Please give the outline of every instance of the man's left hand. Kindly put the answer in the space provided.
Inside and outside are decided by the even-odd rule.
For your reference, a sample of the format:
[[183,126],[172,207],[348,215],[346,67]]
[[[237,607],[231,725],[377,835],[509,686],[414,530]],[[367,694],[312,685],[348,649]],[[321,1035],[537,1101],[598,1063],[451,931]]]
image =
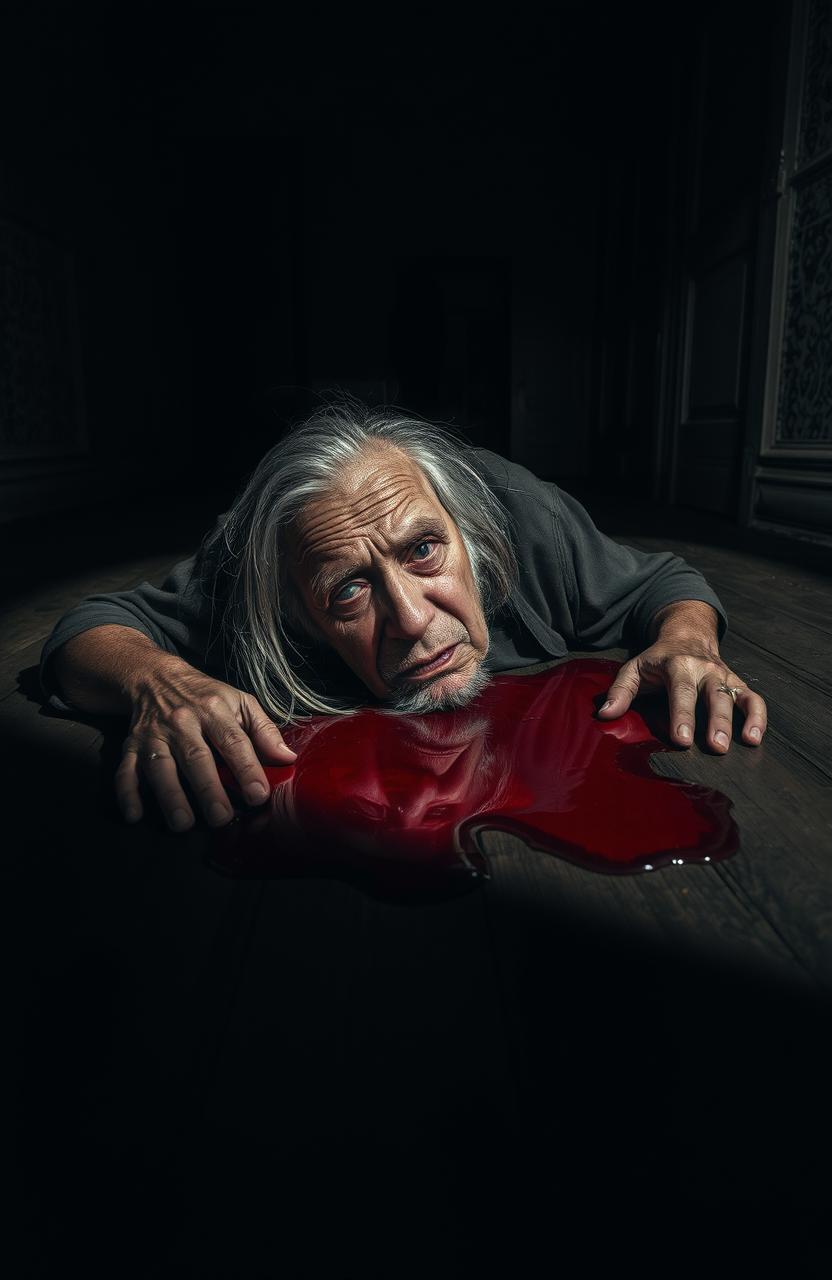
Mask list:
[[618,719],[627,710],[637,694],[665,687],[668,695],[670,732],[673,742],[682,747],[689,747],[693,741],[697,700],[703,699],[707,712],[707,742],[713,751],[723,755],[730,747],[733,729],[734,698],[720,686],[737,689],[735,704],[744,718],[741,739],[747,746],[759,746],[767,727],[766,704],[721,659],[718,648],[717,616],[712,607],[701,601],[679,601],[659,611],[652,623],[653,641],[647,649],[622,665],[598,714],[604,720]]

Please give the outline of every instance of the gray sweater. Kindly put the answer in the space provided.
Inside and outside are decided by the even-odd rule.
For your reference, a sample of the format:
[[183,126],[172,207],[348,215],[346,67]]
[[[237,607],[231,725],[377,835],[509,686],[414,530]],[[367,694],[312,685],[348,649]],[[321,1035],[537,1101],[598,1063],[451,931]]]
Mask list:
[[[488,450],[475,449],[472,460],[511,517],[519,566],[519,581],[509,602],[491,619],[489,652],[485,664],[489,671],[507,670],[565,655],[570,649],[645,648],[653,615],[665,605],[685,598],[711,604],[719,616],[719,639],[724,635],[728,621],[721,603],[700,573],[671,552],[647,553],[619,544],[599,531],[581,504],[553,483],[542,481],[527,469]],[[49,660],[59,646],[85,630],[110,623],[136,628],[167,652],[177,654],[196,667],[231,683],[239,683],[224,661],[221,629],[222,591],[204,554],[200,553],[175,565],[160,588],[145,582],[132,590],[89,596],[58,620],[40,655],[43,692],[54,706],[65,706],[56,693]],[[319,653],[313,684],[331,694],[356,694],[357,680],[336,655],[323,662]]]

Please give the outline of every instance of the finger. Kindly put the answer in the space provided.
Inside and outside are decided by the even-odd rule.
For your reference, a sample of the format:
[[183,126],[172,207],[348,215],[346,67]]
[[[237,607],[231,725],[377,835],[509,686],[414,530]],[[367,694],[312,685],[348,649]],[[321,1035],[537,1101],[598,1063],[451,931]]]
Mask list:
[[[733,723],[734,701],[732,695],[720,687],[722,680],[714,678],[706,681],[703,689],[707,710],[708,721],[707,736],[708,745],[719,754],[724,754],[730,747],[733,734]],[[729,679],[724,683],[731,684]]]
[[681,667],[668,672],[667,677],[670,737],[678,746],[689,747],[693,741],[698,687],[690,672]]
[[297,753],[285,742],[279,729],[263,710],[254,698],[244,700],[243,706],[243,726],[251,738],[257,753],[261,760],[272,761],[282,765],[290,763],[297,758]]
[[607,693],[606,700],[599,710],[598,714],[608,719],[619,717],[626,711],[639,691],[640,685],[640,679],[637,661],[632,659],[622,665]]
[[224,718],[213,718],[206,726],[210,740],[218,750],[230,768],[246,801],[250,804],[261,804],[268,798],[270,790],[266,776],[254,750],[254,746],[246,731],[236,720]]
[[186,736],[182,734],[171,742],[171,746],[180,771],[187,781],[193,797],[209,826],[218,827],[228,824],[234,817],[233,806],[220,780],[214,755],[200,730],[198,722],[194,716],[192,732]]
[[137,822],[144,816],[139,786],[138,749],[134,746],[125,744],[122,759],[115,774],[114,785],[117,802],[122,815],[129,824]]
[[[767,728],[767,710],[765,702],[762,697],[745,687],[737,696],[737,705],[745,718],[742,733],[742,741],[748,745],[759,746]],[[733,684],[733,679],[726,682]]]
[[164,818],[170,829],[175,832],[182,832],[192,827],[195,820],[190,804],[181,785],[175,761],[166,746],[163,751],[150,753],[139,757],[142,772],[157,799]]

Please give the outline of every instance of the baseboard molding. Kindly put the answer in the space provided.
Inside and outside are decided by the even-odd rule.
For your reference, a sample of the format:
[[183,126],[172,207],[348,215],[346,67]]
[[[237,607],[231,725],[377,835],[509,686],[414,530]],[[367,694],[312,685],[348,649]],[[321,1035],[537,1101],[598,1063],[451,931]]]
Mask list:
[[832,474],[817,472],[776,471],[760,468],[755,479],[756,492],[751,526],[755,528],[781,531],[790,535],[821,543],[832,542]]

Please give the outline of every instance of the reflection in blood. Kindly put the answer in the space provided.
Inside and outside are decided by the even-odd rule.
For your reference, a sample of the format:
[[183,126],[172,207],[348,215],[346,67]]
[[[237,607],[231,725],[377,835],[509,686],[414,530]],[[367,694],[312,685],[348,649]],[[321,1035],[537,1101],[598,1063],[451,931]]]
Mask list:
[[[651,753],[668,749],[665,701],[655,698],[611,723],[595,718],[618,664],[601,659],[576,659],[536,675],[496,675],[469,708],[404,717],[369,708],[350,718],[318,717],[286,730],[284,736],[299,755],[293,766],[266,769],[272,789],[270,801],[259,810],[244,810],[233,823],[212,833],[211,865],[229,875],[261,877],[327,875],[354,880],[385,895],[472,887],[489,874],[478,838],[484,830],[503,830],[517,835],[533,846],[598,872],[617,873],[650,870],[672,862],[713,860],[733,853],[739,845],[728,797],[706,787],[659,778],[648,766]],[[234,795],[232,775],[222,766],[223,782]]]

